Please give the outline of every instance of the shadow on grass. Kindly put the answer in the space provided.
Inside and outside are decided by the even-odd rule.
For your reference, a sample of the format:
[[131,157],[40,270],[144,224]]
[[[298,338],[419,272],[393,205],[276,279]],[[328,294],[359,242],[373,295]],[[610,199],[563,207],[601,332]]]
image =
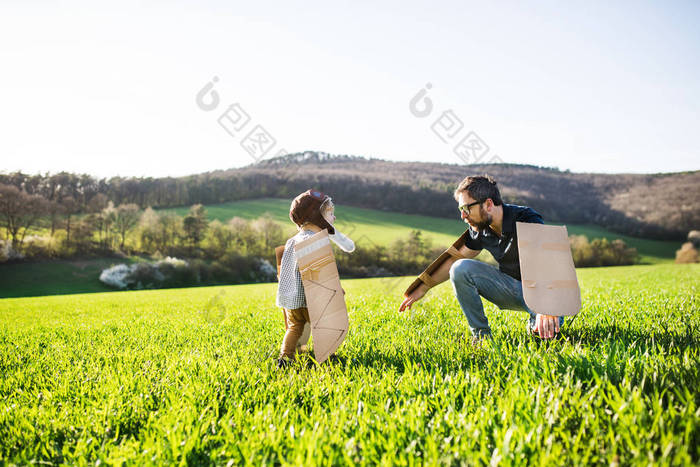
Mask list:
[[696,346],[700,343],[700,332],[689,325],[684,332],[655,331],[645,332],[612,324],[603,326],[598,325],[590,328],[576,328],[564,331],[563,338],[570,342],[590,346],[595,346],[608,343],[623,344],[629,348],[645,349],[654,348],[660,348],[671,351],[677,351]]
[[[414,371],[441,372],[469,371],[477,367],[485,368],[493,365],[494,361],[500,361],[507,366],[509,358],[525,351],[535,352],[545,348],[552,358],[559,374],[572,372],[577,380],[594,381],[596,374],[616,384],[631,372],[643,379],[645,364],[639,363],[633,372],[628,361],[640,361],[635,356],[659,354],[660,358],[677,355],[700,344],[698,332],[689,327],[683,332],[654,331],[649,333],[615,325],[586,328],[563,329],[559,338],[551,341],[524,334],[496,336],[493,342],[481,345],[468,343],[467,336],[457,336],[452,350],[410,345],[402,349],[382,348],[345,349],[341,345],[337,358],[332,358],[320,365],[315,364],[313,352],[299,355],[297,369],[335,367],[344,371],[362,367],[395,372],[401,374]],[[569,352],[556,350],[570,345],[579,345],[587,348],[585,355],[573,355]],[[528,346],[535,343],[535,350]]]
[[429,350],[413,349],[406,353],[389,352],[382,349],[357,353],[345,353],[341,347],[338,354],[333,356],[321,364],[316,363],[313,352],[298,354],[295,363],[290,367],[299,369],[306,368],[338,368],[344,370],[349,370],[362,367],[402,373],[418,370],[447,372],[462,370],[467,370],[475,365],[484,365],[489,357],[488,351],[481,348],[476,348],[453,355],[447,355]]

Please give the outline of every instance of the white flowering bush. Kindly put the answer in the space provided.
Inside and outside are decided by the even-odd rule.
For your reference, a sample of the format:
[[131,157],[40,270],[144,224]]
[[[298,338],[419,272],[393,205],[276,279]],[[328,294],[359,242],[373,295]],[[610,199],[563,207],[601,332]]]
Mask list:
[[127,278],[131,270],[130,267],[125,264],[118,264],[102,271],[99,277],[100,281],[111,287],[119,289],[123,289],[127,288],[128,282]]
[[20,252],[14,249],[11,240],[0,240],[0,263],[24,258],[24,255]]
[[277,276],[277,272],[275,267],[266,259],[258,258],[257,265],[259,276],[257,279],[263,282],[275,281]]
[[172,257],[168,257],[152,262],[141,262],[130,265],[122,264],[116,265],[102,271],[100,275],[100,281],[111,287],[118,289],[143,289],[193,286],[205,283],[228,284],[234,284],[256,282],[276,282],[276,268],[266,259],[255,257],[245,257],[233,254],[229,254],[210,264],[198,259],[187,261]]
[[130,265],[122,264],[116,265],[102,271],[100,275],[100,281],[111,287],[119,289],[136,289],[170,287],[181,285],[192,285],[190,281],[191,277],[187,261],[176,258],[168,257],[153,263],[143,262]]
[[185,267],[188,265],[187,261],[173,257],[169,256],[165,258],[156,262],[156,266],[169,265],[175,267]]

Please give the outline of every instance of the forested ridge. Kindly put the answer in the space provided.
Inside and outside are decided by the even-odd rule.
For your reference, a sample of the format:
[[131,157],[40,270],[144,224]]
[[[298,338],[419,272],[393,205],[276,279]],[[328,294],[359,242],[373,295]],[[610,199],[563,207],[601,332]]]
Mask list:
[[217,203],[267,197],[290,198],[312,186],[331,195],[341,204],[406,213],[453,218],[455,209],[452,192],[459,181],[467,175],[487,173],[495,177],[506,202],[528,205],[539,211],[547,221],[583,224],[597,224],[620,233],[642,237],[677,240],[685,238],[687,231],[700,227],[700,171],[658,174],[615,174],[571,173],[552,168],[512,164],[470,165],[412,162],[396,162],[353,156],[334,156],[318,152],[308,151],[267,160],[239,169],[222,170],[181,177],[146,178],[122,177],[99,179],[91,176],[63,172],[55,174],[31,175],[20,173],[0,174],[0,184],[13,185],[29,195],[37,195],[52,203],[77,212],[89,212],[111,201],[116,205],[135,203],[141,208],[157,208]]

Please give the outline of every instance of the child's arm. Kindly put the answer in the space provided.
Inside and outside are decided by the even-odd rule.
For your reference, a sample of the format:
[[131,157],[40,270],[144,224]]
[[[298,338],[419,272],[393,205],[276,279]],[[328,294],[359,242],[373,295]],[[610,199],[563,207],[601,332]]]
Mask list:
[[352,253],[355,249],[355,245],[353,240],[343,234],[336,229],[335,228],[335,233],[328,236],[341,250],[348,253]]

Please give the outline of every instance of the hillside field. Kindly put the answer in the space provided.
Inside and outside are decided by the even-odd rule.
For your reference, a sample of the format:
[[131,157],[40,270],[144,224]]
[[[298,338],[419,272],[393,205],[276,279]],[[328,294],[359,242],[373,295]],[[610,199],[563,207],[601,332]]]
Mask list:
[[[411,230],[416,229],[423,231],[427,237],[431,238],[435,246],[449,246],[464,232],[466,225],[460,218],[456,206],[454,219],[413,215],[336,205],[337,227],[344,233],[348,235],[361,245],[365,242],[387,245],[397,238],[405,238]],[[256,219],[267,212],[285,228],[290,235],[296,230],[289,218],[289,207],[292,200],[272,199],[260,199],[234,202],[206,206],[209,218],[225,222],[236,216],[246,219]],[[637,248],[643,263],[648,264],[672,261],[676,252],[682,246],[680,242],[653,240],[631,237],[615,233],[594,225],[566,225],[570,235],[585,235],[591,238],[623,239],[629,246]],[[189,208],[184,207],[166,210],[185,216]]]
[[467,325],[448,284],[437,287],[408,313],[397,313],[402,290],[413,278],[343,280],[352,328],[338,353],[341,361],[316,367],[307,356],[289,370],[277,370],[275,358],[284,332],[281,313],[274,305],[275,284],[103,293],[0,300],[0,464],[91,464],[318,465],[511,464],[556,465],[623,464],[698,465],[700,457],[700,265],[663,265],[578,269],[583,299],[582,312],[563,326],[563,340],[545,343],[525,335],[525,313],[486,307],[495,339],[479,347],[470,342]]

